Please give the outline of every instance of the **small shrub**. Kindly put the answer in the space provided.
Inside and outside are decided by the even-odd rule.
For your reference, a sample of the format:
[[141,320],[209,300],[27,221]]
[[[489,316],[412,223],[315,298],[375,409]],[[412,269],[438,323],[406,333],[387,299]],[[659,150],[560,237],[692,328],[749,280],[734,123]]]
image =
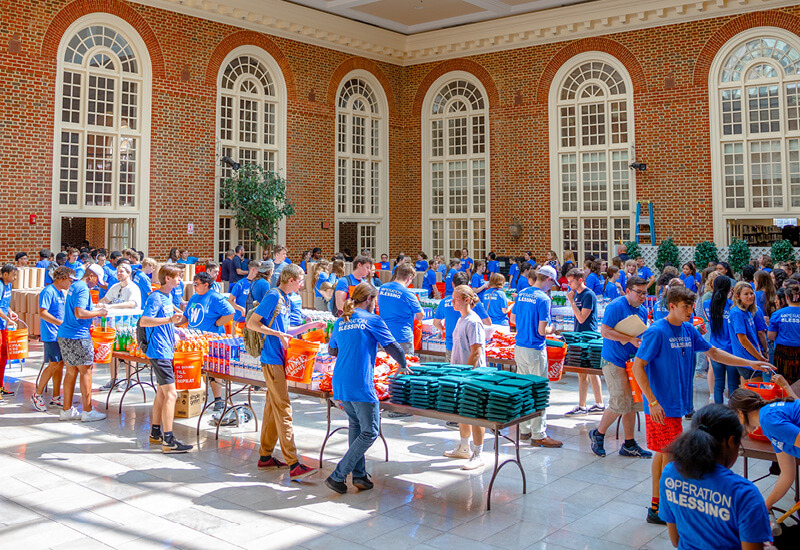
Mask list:
[[640,248],[638,243],[634,241],[629,241],[624,243],[626,247],[627,252],[628,256],[632,259],[636,259],[640,257],[641,253]]
[[750,248],[746,241],[739,239],[734,239],[729,246],[728,263],[733,271],[737,273],[741,273],[741,271],[750,261],[751,253]]
[[663,270],[664,265],[668,263],[679,268],[679,251],[672,238],[670,238],[661,242],[658,248],[658,253],[656,262],[656,266],[659,271]]
[[795,254],[791,242],[787,240],[779,240],[774,243],[771,248],[770,257],[774,263],[781,262],[795,261]]
[[696,267],[699,272],[706,268],[710,262],[719,262],[718,251],[716,244],[710,241],[704,241],[696,245],[695,254],[694,258]]

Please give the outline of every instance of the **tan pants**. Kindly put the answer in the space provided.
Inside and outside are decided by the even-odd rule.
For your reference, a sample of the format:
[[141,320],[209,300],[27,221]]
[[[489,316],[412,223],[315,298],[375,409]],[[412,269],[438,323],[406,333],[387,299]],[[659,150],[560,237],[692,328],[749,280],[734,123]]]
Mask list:
[[266,398],[262,422],[260,446],[260,456],[271,456],[279,439],[284,461],[291,465],[298,462],[297,453],[293,435],[292,410],[283,365],[270,365],[262,363],[262,370],[267,387]]

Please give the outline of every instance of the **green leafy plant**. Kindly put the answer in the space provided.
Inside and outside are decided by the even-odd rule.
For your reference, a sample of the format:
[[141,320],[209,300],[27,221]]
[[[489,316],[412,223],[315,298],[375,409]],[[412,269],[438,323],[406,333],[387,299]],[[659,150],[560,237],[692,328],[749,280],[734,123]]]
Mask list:
[[624,243],[626,248],[628,256],[633,259],[639,258],[641,255],[641,251],[638,243],[634,241],[628,241]]
[[750,248],[746,241],[739,239],[734,239],[731,243],[728,250],[728,263],[734,272],[740,273],[744,266],[748,264],[750,260],[751,254]]
[[772,245],[770,255],[773,262],[786,262],[795,260],[795,253],[791,243],[789,240],[779,240]]
[[223,182],[222,199],[233,212],[233,218],[238,228],[248,229],[253,240],[263,247],[274,246],[281,220],[294,214],[295,210],[287,195],[287,183],[284,177],[276,172],[264,170],[262,166],[255,164],[243,164],[234,174]]
[[679,251],[672,238],[670,238],[661,242],[658,248],[656,263],[657,269],[662,270],[665,264],[669,263],[674,266],[679,267]]
[[706,268],[710,262],[719,262],[718,251],[716,244],[710,241],[704,241],[697,244],[695,250],[695,265],[698,271],[699,272]]

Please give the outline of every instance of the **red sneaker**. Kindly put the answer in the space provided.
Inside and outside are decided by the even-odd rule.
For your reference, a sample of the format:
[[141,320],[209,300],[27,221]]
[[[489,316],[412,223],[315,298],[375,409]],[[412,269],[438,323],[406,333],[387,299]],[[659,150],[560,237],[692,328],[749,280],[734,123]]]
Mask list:
[[290,470],[290,480],[299,480],[304,478],[318,471],[314,468],[309,467],[301,463],[300,462]]
[[288,467],[288,465],[279,460],[273,456],[271,456],[265,460],[264,457],[260,457],[258,463],[258,469],[267,470],[271,470]]

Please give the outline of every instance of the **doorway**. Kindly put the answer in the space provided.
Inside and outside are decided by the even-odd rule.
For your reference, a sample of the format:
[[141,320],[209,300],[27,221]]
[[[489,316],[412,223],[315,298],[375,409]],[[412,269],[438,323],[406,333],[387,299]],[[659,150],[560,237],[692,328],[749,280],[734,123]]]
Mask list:
[[135,220],[130,218],[62,217],[61,222],[61,227],[58,244],[79,249],[87,245],[91,248],[105,248],[110,251],[116,250],[120,251],[126,248],[135,247]]

